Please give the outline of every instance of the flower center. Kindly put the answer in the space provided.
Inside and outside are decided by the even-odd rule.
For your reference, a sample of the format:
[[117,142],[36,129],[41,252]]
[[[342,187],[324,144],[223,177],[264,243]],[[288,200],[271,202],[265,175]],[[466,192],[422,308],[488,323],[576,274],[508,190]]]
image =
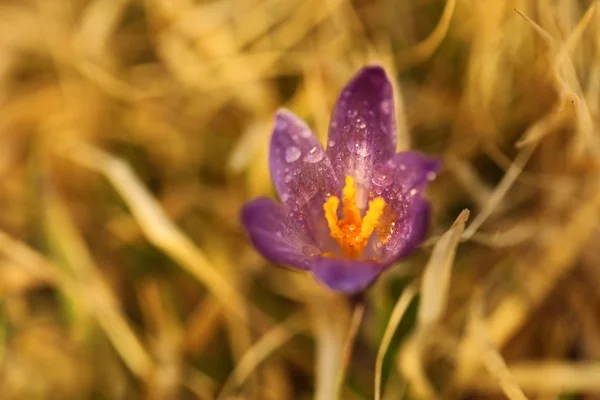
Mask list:
[[333,195],[328,198],[323,206],[331,237],[336,240],[345,256],[352,259],[355,259],[360,257],[372,234],[378,227],[386,206],[385,201],[380,196],[369,201],[367,212],[361,217],[360,211],[356,203],[356,197],[357,191],[355,186],[353,177],[347,176],[345,180],[345,185],[343,191],[343,219],[339,220],[337,212],[340,200],[337,196]]

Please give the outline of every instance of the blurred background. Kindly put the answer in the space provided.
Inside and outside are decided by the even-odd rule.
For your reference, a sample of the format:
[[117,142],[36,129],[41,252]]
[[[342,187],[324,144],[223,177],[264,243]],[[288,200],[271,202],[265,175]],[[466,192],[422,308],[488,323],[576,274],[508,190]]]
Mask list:
[[[589,0],[210,0],[5,0],[0,2],[0,399],[313,399],[328,399],[347,331],[356,333],[340,399],[373,399],[375,380],[380,380],[385,399],[502,399],[600,399],[600,163],[600,6]],[[267,168],[268,144],[276,108],[287,107],[306,120],[324,141],[332,107],[341,88],[359,68],[374,61],[385,66],[395,83],[400,145],[441,157],[446,167],[427,192],[435,210],[429,239],[412,258],[390,269],[365,295],[362,323],[352,322],[352,304],[318,287],[310,276],[271,266],[250,246],[237,217],[243,202],[260,195],[275,196]],[[460,240],[454,260],[452,244],[428,262],[434,245],[465,207],[472,212],[464,233],[457,227],[450,233]],[[433,320],[422,315],[433,309]]]

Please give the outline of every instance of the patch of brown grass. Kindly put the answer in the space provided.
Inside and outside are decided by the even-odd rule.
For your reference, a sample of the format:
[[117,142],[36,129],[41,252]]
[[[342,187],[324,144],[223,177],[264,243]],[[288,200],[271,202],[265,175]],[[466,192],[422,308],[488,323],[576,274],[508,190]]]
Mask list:
[[[600,5],[591,1],[557,0],[440,1],[246,0],[4,0],[0,6],[0,399],[198,399],[231,398],[282,399],[327,398],[343,375],[342,399],[374,398],[374,380],[386,399],[413,398],[553,398],[568,394],[600,396],[600,373],[595,361],[600,355],[600,234]],[[242,203],[257,195],[273,195],[265,157],[275,109],[286,106],[307,120],[323,140],[337,92],[358,68],[373,61],[383,64],[395,79],[400,143],[444,158],[446,168],[429,192],[435,210],[432,236],[417,255],[384,275],[365,297],[360,331],[346,339],[352,314],[351,305],[316,286],[310,277],[271,267],[252,249],[239,226],[238,213]],[[449,228],[464,207],[471,211],[470,221]],[[412,299],[419,292],[418,312]]]

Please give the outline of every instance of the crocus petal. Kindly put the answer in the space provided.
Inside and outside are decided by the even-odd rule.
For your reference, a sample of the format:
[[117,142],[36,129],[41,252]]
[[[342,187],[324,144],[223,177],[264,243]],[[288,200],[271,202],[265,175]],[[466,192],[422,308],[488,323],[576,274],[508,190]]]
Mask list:
[[367,288],[384,270],[385,266],[375,261],[369,260],[353,260],[323,257],[318,257],[315,261],[312,270],[316,278],[334,290],[350,294],[354,294]]
[[395,118],[393,92],[392,86],[383,68],[376,66],[370,66],[362,69],[344,89],[341,93],[334,109],[330,125],[327,152],[339,180],[343,183],[345,176],[352,175],[359,189],[358,204],[361,209],[365,208],[367,200],[373,166],[386,160],[395,153],[397,132]]
[[424,239],[428,229],[430,208],[427,200],[423,197],[423,193],[428,183],[435,178],[442,163],[438,160],[417,152],[404,152],[397,154],[386,162],[376,167],[372,180],[372,196],[381,196],[390,207],[396,217],[389,237],[380,251],[379,258],[383,263],[392,263],[406,256]]
[[258,198],[246,204],[243,208],[241,214],[241,220],[249,235],[252,242],[262,255],[273,263],[290,266],[305,270],[310,268],[310,260],[315,257],[306,256],[305,252],[314,248],[310,241],[286,215],[282,205],[269,198]]
[[321,242],[327,239],[328,233],[323,212],[323,205],[329,195],[338,192],[338,181],[330,161],[320,143],[308,126],[300,119],[291,112],[286,110],[279,110],[276,115],[270,150],[270,169],[273,182],[281,200],[290,216],[296,219],[306,232],[317,242]]

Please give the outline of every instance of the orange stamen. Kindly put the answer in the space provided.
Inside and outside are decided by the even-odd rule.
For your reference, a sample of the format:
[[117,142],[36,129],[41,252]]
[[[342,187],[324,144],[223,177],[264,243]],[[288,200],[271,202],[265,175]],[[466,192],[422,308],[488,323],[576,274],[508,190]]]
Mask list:
[[347,176],[345,182],[345,186],[343,190],[343,218],[340,222],[337,213],[340,201],[337,196],[330,196],[325,202],[323,207],[330,232],[331,237],[336,240],[345,256],[354,259],[359,258],[367,244],[371,236],[380,223],[386,204],[382,197],[378,197],[368,202],[368,208],[363,218],[357,205],[356,200],[357,191],[352,176]]

